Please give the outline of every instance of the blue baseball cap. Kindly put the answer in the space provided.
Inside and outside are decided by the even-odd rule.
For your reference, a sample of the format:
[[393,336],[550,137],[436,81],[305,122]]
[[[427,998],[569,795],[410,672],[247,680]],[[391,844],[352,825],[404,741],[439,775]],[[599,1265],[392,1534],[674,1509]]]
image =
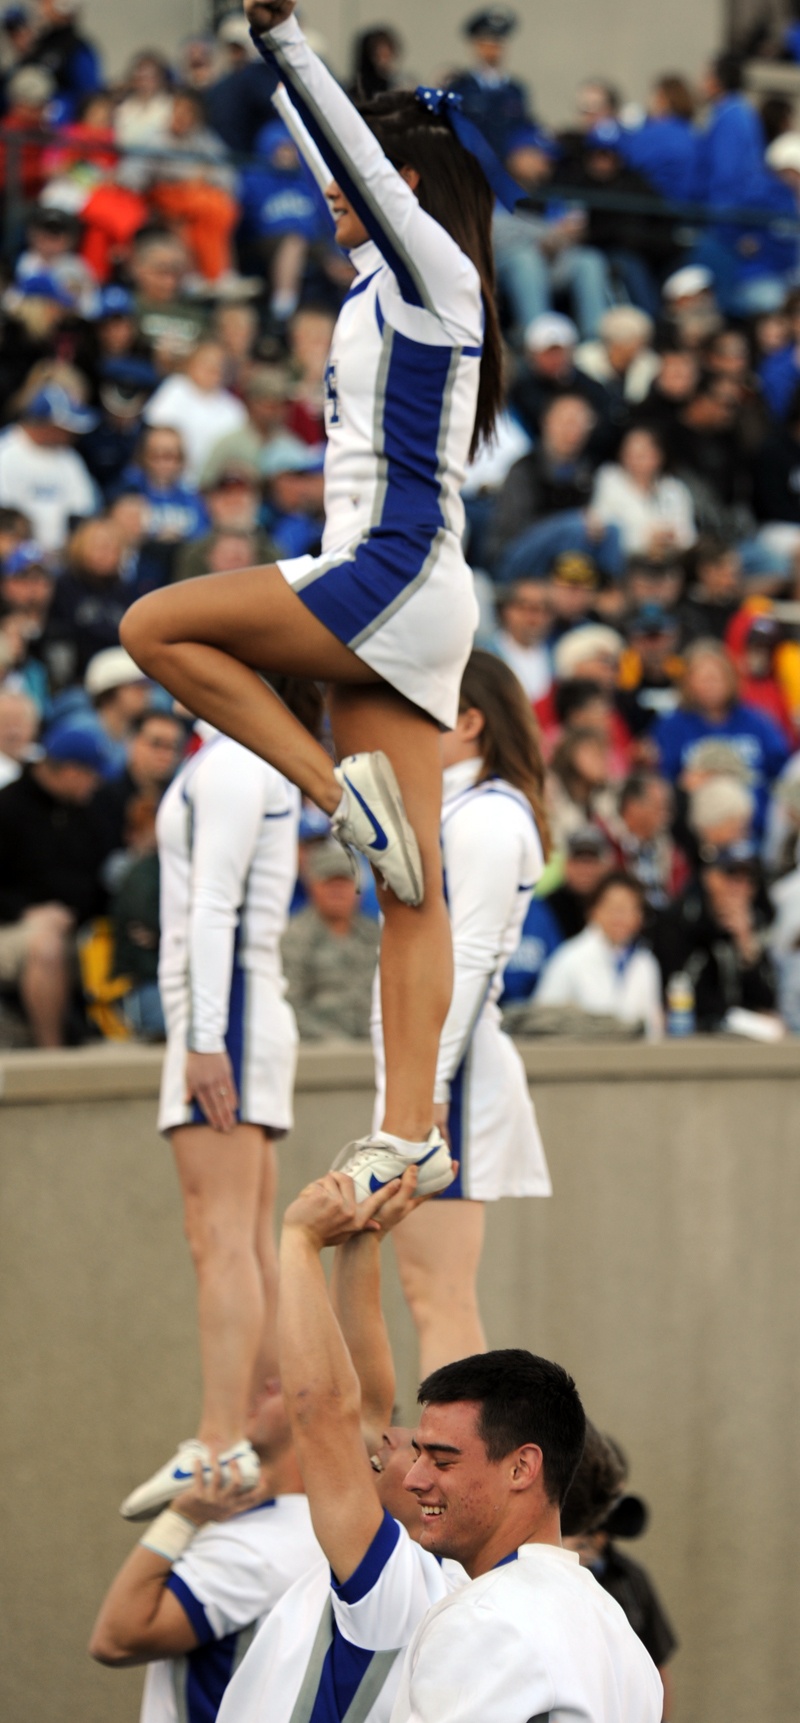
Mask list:
[[58,303],[63,309],[73,309],[75,301],[62,282],[58,281],[54,275],[41,271],[25,277],[16,278],[14,282],[14,291],[24,298],[37,297],[48,299]]
[[21,544],[4,559],[0,573],[0,578],[10,575],[18,575],[26,572],[33,567],[43,569],[52,577],[54,573],[47,554],[35,541],[30,540]]
[[675,616],[655,602],[643,604],[629,621],[628,630],[631,637],[654,636],[666,633],[676,633],[678,625]]
[[131,292],[123,286],[115,284],[110,284],[103,288],[100,292],[95,313],[96,320],[115,317],[130,316],[134,314],[135,306],[134,298]]
[[45,384],[37,393],[24,410],[21,418],[54,425],[61,429],[78,434],[85,433],[95,428],[98,422],[98,415],[85,407],[71,396],[63,385],[52,381]]
[[510,155],[519,150],[527,148],[536,150],[547,155],[553,159],[557,159],[561,153],[559,146],[554,136],[540,127],[533,125],[525,125],[512,134],[506,147],[505,154]]
[[80,765],[104,777],[108,776],[112,763],[111,752],[103,734],[97,726],[68,717],[52,723],[41,739],[41,750],[46,760]]
[[619,151],[623,137],[623,129],[616,120],[606,119],[601,121],[586,134],[586,146],[591,149],[613,151]]

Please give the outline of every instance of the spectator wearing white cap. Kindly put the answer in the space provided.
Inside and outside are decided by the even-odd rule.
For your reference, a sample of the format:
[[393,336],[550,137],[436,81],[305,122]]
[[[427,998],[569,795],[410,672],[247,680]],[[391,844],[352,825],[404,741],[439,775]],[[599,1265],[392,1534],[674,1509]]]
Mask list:
[[46,552],[62,548],[72,520],[93,514],[99,498],[82,457],[72,447],[75,436],[94,427],[96,416],[81,406],[59,383],[46,383],[27,405],[21,422],[10,426],[0,437],[0,505],[22,509],[31,520],[37,542]]
[[611,403],[605,387],[576,368],[575,355],[579,340],[578,328],[570,318],[548,310],[534,318],[525,329],[522,361],[508,399],[516,416],[532,439],[539,438],[543,414],[554,400],[565,394],[575,394],[587,401],[597,418],[592,440],[607,442],[608,421]]
[[662,339],[674,344],[679,348],[687,348],[695,351],[723,325],[714,290],[714,279],[711,269],[699,264],[687,264],[672,273],[664,282],[662,288],[663,313],[661,323]]
[[638,404],[644,400],[659,369],[660,360],[652,347],[654,320],[645,312],[634,306],[616,306],[606,312],[600,324],[599,339],[584,343],[577,350],[575,358],[577,368],[600,383],[612,394],[630,404]]
[[124,767],[128,742],[133,732],[133,726],[146,707],[151,685],[128,653],[121,646],[113,646],[96,653],[89,662],[84,677],[84,690],[92,705],[98,721],[106,736],[111,754],[118,760],[120,771]]

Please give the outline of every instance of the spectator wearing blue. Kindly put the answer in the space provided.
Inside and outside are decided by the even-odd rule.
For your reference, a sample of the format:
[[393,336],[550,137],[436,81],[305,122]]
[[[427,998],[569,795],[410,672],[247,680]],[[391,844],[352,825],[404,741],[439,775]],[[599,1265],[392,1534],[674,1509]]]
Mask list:
[[219,32],[219,41],[229,48],[230,69],[209,86],[203,88],[203,104],[207,123],[233,153],[252,155],[259,132],[275,117],[271,99],[278,82],[278,76],[257,57],[250,41],[248,24],[244,18],[229,12],[223,19]]
[[464,112],[478,127],[500,160],[506,160],[514,133],[533,123],[527,90],[524,85],[510,77],[504,65],[507,44],[518,23],[516,13],[503,6],[488,6],[469,17],[462,28],[474,51],[474,69],[456,75],[450,82],[450,89],[462,98]]
[[162,541],[184,541],[194,539],[208,531],[210,522],[202,497],[184,478],[185,453],[180,433],[171,427],[152,426],[142,429],[137,445],[135,461],[121,474],[120,491],[141,495],[148,504],[148,537]]
[[501,1007],[520,1005],[532,999],[546,963],[556,949],[582,932],[586,924],[587,907],[613,862],[611,847],[605,834],[598,826],[588,824],[579,827],[567,840],[561,877],[553,889],[542,895],[534,895],[528,909],[518,947],[506,966]]
[[97,384],[98,423],[81,441],[80,452],[90,472],[107,500],[118,490],[124,471],[133,457],[141,430],[145,406],[161,378],[150,361],[132,354],[102,361]]
[[790,757],[787,742],[778,727],[759,710],[739,701],[737,672],[725,648],[716,640],[705,639],[696,641],[686,654],[680,708],[658,721],[652,733],[664,777],[690,791],[693,787],[692,774],[693,755],[699,744],[713,738],[729,742],[746,766],[756,799],[755,828],[759,836],[763,831],[770,788]]
[[[568,295],[583,338],[595,336],[603,313],[613,299],[608,263],[600,251],[581,243],[586,223],[583,211],[550,204],[541,214],[519,209],[514,214],[497,206],[493,226],[494,249],[499,287],[507,300],[515,331],[523,330],[552,307],[554,295]],[[554,139],[540,128],[530,125],[512,135],[505,164],[514,179],[529,194],[541,194],[552,176],[560,151]]]
[[298,306],[310,253],[332,241],[332,228],[327,204],[311,173],[300,156],[291,135],[281,120],[275,119],[263,128],[256,139],[255,152],[259,159],[244,170],[239,181],[243,227],[240,240],[253,243],[271,286],[270,314],[277,323],[286,323]]
[[93,44],[79,33],[75,15],[79,12],[78,0],[38,0],[39,29],[33,46],[21,62],[46,67],[54,78],[57,92],[62,104],[61,120],[73,117],[81,100],[99,90],[103,84],[102,70],[98,54]]
[[589,245],[603,251],[629,299],[655,319],[661,311],[658,279],[674,252],[670,224],[655,213],[647,213],[647,205],[659,201],[659,194],[649,180],[625,162],[625,131],[617,120],[603,120],[587,132],[580,154],[564,162],[554,180],[565,196],[578,202],[583,192],[619,195],[621,208],[591,203],[586,212],[585,238]]
[[[743,67],[739,56],[727,52],[709,63],[703,81],[703,92],[710,104],[709,122],[698,140],[696,199],[718,211],[749,208],[772,212],[777,219],[794,215],[793,197],[766,165],[764,130],[759,115],[742,93]],[[721,222],[708,230],[694,252],[695,261],[712,268],[720,308],[728,315],[755,314],[777,308],[785,296],[786,278],[795,264],[796,243],[774,228]]]
[[623,130],[620,146],[625,161],[646,178],[664,198],[672,202],[690,201],[694,196],[697,173],[698,135],[693,125],[695,101],[688,83],[680,75],[668,74],[659,78],[652,89],[647,115],[641,126]]
[[323,464],[321,451],[310,446],[286,432],[264,448],[260,463],[266,498],[261,513],[261,523],[277,547],[281,558],[290,558],[315,553],[320,543],[324,519],[322,497]]
[[49,705],[49,685],[46,669],[38,656],[38,644],[43,634],[52,600],[55,582],[53,570],[44,552],[31,540],[17,545],[3,560],[0,570],[0,656],[7,658],[2,670],[3,686],[15,688],[32,699],[41,715]]

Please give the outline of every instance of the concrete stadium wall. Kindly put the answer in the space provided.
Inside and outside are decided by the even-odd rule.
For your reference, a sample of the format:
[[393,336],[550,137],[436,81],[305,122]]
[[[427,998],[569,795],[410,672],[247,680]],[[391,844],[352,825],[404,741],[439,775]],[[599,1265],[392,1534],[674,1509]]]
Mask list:
[[[679,1633],[677,1723],[741,1723],[796,1715],[800,1676],[797,1601],[800,1590],[800,1350],[798,1346],[800,1167],[800,1056],[796,1043],[773,1048],[700,1041],[652,1048],[529,1044],[525,1050],[556,1189],[552,1202],[499,1203],[491,1212],[482,1294],[491,1345],[522,1344],[558,1359],[574,1372],[592,1417],[629,1448],[634,1485],[652,1504],[653,1527],[641,1546]],[[121,1497],[195,1427],[198,1396],[193,1290],[170,1155],[153,1130],[159,1055],[147,1049],[108,1047],[58,1055],[16,1054],[0,1059],[0,1325],[3,1365],[0,1466],[4,1489],[2,1580],[0,1584],[0,1715],[8,1723],[135,1723],[142,1676],[94,1667],[83,1650],[99,1598],[133,1537],[116,1512]],[[372,1062],[367,1048],[340,1045],[303,1051],[295,1131],[281,1153],[284,1201],[369,1123]],[[417,1365],[409,1325],[389,1263],[387,1302],[405,1411],[412,1418]]]
[[[515,0],[523,26],[514,41],[514,73],[532,84],[539,113],[548,121],[561,122],[570,114],[576,80],[585,75],[605,76],[621,86],[630,100],[643,100],[654,73],[681,69],[695,76],[707,54],[723,44],[725,10],[722,0],[674,0],[667,8],[657,0],[563,0],[559,6],[534,5],[532,0]],[[462,19],[477,7],[468,0],[439,0],[434,8],[425,0],[303,0],[304,19],[325,37],[332,62],[341,73],[349,66],[350,43],[356,32],[377,23],[394,23],[406,42],[408,68],[428,84],[450,67],[464,62],[464,44],[459,32]],[[81,10],[85,28],[105,45],[107,64],[116,76],[132,52],[146,42],[171,51],[186,34],[204,27],[211,8],[199,0],[139,0],[133,9],[122,0],[85,0]]]

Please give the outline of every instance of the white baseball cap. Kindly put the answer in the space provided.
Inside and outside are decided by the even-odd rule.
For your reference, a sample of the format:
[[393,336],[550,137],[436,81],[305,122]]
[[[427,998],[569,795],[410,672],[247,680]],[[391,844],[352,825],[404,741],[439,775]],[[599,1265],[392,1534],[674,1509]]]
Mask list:
[[558,313],[543,313],[532,320],[525,331],[524,342],[526,349],[535,352],[542,352],[554,347],[567,348],[575,347],[579,340],[579,332],[575,324],[570,318]]
[[673,273],[663,284],[662,293],[665,300],[670,301],[700,295],[713,287],[713,275],[709,269],[698,265],[688,265]]
[[131,656],[121,647],[111,647],[94,655],[87,666],[84,679],[84,691],[93,700],[112,690],[148,680]]
[[775,138],[766,151],[766,162],[773,171],[778,172],[789,170],[800,173],[800,132],[788,131]]

